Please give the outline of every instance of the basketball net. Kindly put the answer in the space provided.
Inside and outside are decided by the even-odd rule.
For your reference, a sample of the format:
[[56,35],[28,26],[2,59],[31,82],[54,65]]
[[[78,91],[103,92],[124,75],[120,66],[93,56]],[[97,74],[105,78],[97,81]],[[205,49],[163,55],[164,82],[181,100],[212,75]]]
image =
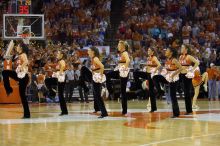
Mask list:
[[30,44],[30,34],[21,34],[19,35],[22,39],[24,44],[28,44],[26,45]]

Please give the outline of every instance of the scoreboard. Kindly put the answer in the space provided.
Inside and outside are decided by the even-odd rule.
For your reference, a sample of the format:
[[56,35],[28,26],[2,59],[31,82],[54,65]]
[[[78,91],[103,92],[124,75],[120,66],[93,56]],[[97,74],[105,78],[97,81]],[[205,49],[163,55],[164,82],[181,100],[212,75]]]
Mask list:
[[17,13],[20,14],[30,14],[31,12],[31,0],[17,0],[16,4],[17,6]]

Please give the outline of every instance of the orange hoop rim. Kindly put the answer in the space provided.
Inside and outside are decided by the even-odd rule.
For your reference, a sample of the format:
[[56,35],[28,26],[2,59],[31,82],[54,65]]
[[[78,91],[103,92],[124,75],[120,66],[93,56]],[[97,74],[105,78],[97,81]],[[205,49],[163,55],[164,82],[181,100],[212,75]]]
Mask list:
[[26,39],[24,38],[28,38],[32,35],[28,34],[20,34],[19,37],[23,38]]

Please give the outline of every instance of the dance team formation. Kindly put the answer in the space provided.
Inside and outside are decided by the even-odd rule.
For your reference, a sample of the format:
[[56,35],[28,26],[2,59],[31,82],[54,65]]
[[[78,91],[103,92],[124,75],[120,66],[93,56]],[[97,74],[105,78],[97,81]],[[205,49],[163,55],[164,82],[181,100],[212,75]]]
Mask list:
[[[133,72],[133,77],[136,84],[140,78],[146,80],[145,84],[146,88],[149,93],[149,99],[151,107],[150,113],[157,111],[157,107],[155,93],[155,89],[160,96],[162,96],[164,92],[160,85],[169,85],[172,108],[173,113],[172,118],[180,117],[180,111],[176,94],[177,92],[177,81],[182,80],[184,88],[184,97],[185,101],[186,115],[192,114],[192,108],[197,107],[196,102],[201,85],[207,93],[208,73],[206,72],[201,75],[199,67],[199,60],[189,52],[191,52],[189,45],[182,44],[180,51],[182,52],[178,53],[177,49],[169,48],[165,48],[165,53],[166,61],[163,63],[159,61],[161,59],[157,57],[157,49],[153,46],[149,47],[147,51],[147,62],[142,70]],[[108,116],[104,101],[101,96],[102,84],[106,84],[107,89],[110,94],[109,96],[113,96],[113,88],[112,79],[120,79],[120,88],[122,111],[122,115],[127,115],[128,104],[127,106],[128,96],[126,93],[126,88],[128,80],[129,80],[130,68],[129,46],[126,41],[118,41],[118,50],[119,58],[118,63],[113,71],[111,71],[105,74],[104,72],[105,68],[100,59],[100,54],[98,48],[92,46],[88,50],[88,55],[91,61],[90,69],[84,72],[84,78],[91,82],[93,87],[94,105],[94,113],[100,111],[101,115],[97,118],[103,118]],[[14,47],[17,53],[14,64],[15,70],[5,68],[2,73],[3,77],[4,85],[7,95],[9,95],[13,92],[13,88],[10,86],[9,77],[19,82],[19,90],[22,106],[23,106],[24,114],[23,118],[29,118],[31,117],[26,94],[26,89],[31,79],[28,70],[28,46],[22,42],[18,42],[15,48],[13,40],[11,41],[7,51],[11,52]],[[52,76],[58,80],[58,93],[61,112],[59,116],[68,115],[68,111],[65,99],[64,98],[64,91],[66,80],[66,76],[65,71],[69,62],[65,61],[66,57],[64,52],[61,50],[56,50],[56,64],[51,69],[53,72]],[[194,95],[191,95],[191,87],[194,87]],[[81,72],[86,69],[82,67]]]

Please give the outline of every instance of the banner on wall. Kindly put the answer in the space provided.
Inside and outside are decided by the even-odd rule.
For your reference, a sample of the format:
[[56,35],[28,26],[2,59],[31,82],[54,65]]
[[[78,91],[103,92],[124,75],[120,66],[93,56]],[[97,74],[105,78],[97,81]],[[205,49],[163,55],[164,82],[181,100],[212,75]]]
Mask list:
[[[82,47],[84,48],[77,51],[77,52],[80,58],[87,58],[88,56],[87,50],[91,47]],[[111,54],[110,53],[110,46],[94,46],[99,49],[100,54],[105,53],[107,55]]]

